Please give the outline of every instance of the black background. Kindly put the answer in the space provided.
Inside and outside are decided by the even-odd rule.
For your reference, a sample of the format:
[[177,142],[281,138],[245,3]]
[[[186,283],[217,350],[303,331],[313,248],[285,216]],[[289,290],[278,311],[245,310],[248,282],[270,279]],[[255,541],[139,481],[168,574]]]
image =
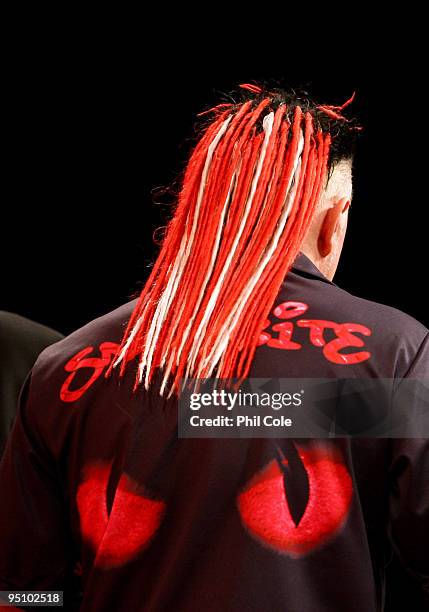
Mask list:
[[6,220],[2,225],[2,260],[4,264],[0,308],[17,312],[67,333],[122,303],[139,287],[154,256],[153,231],[164,224],[169,207],[155,204],[153,190],[170,185],[181,174],[194,139],[196,114],[219,100],[220,92],[228,91],[243,81],[274,78],[286,84],[307,86],[320,101],[333,104],[345,101],[355,89],[358,95],[352,109],[364,127],[355,163],[355,187],[349,230],[336,282],[354,294],[397,307],[429,325],[424,293],[426,281],[426,157],[420,153],[426,121],[420,100],[424,95],[411,70],[414,63],[385,50],[367,57],[365,36],[355,48],[349,43],[336,54],[309,52],[290,61],[286,51],[259,56],[256,48],[242,58],[239,53],[207,53],[199,48],[153,48],[121,32],[121,36],[75,36],[63,43],[61,34],[22,41],[11,50],[8,75],[3,78],[5,108],[3,207]]
[[[252,28],[222,29],[219,20],[213,19],[219,30],[207,38],[202,27],[188,33],[177,27],[174,39],[165,29],[162,21],[137,21],[138,27],[115,25],[115,14],[108,27],[96,18],[87,26],[65,27],[64,19],[53,26],[27,23],[23,32],[18,25],[8,47],[2,77],[3,101],[3,198],[1,257],[3,265],[0,308],[18,313],[67,333],[124,302],[142,285],[156,251],[151,237],[155,229],[164,224],[169,206],[154,203],[153,189],[170,185],[182,171],[195,134],[195,117],[199,111],[218,102],[219,95],[243,82],[274,79],[286,85],[306,86],[321,103],[340,104],[356,89],[358,95],[352,109],[364,127],[355,163],[355,188],[347,239],[335,282],[352,293],[400,308],[429,326],[425,295],[427,274],[427,232],[425,219],[427,171],[424,153],[426,118],[419,52],[403,45],[411,33],[399,28],[387,46],[377,35],[374,42],[364,26],[352,33],[348,24],[344,30],[331,28],[329,18],[322,21],[316,38],[306,30],[306,17],[297,22],[301,38],[290,40],[285,24],[283,34],[261,39],[264,20],[254,22]],[[412,603],[411,591],[393,579],[390,587],[397,609],[419,610],[418,603]]]

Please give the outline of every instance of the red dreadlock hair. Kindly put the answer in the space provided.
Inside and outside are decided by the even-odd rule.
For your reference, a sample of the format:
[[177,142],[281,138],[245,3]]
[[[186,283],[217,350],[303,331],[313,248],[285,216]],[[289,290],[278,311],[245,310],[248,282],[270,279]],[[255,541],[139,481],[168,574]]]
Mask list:
[[160,253],[131,317],[113,365],[121,364],[122,375],[129,360],[139,356],[136,386],[143,381],[147,389],[157,369],[163,372],[160,394],[178,392],[181,379],[198,378],[243,378],[248,374],[262,328],[285,277],[297,255],[311,221],[315,207],[326,181],[331,141],[330,133],[323,128],[322,115],[340,122],[349,121],[340,113],[352,98],[341,106],[319,106],[304,112],[299,104],[289,104],[278,92],[266,92],[256,85],[241,85],[250,98],[237,104],[222,104],[210,110],[215,115],[189,159],[175,214],[167,228]]

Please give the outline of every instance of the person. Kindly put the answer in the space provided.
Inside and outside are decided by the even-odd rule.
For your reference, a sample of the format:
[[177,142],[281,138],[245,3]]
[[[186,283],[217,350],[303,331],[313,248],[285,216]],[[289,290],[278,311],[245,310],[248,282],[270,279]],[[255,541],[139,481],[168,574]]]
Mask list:
[[34,364],[39,354],[49,345],[62,339],[63,335],[50,328],[30,320],[17,314],[4,311],[0,311],[0,416],[0,458],[3,452],[7,437],[12,425],[18,400],[19,392],[27,376]]
[[195,379],[324,378],[423,379],[429,374],[429,336],[426,327],[398,310],[350,295],[332,282],[344,242],[352,193],[352,158],[358,124],[347,116],[351,99],[342,105],[320,105],[297,93],[245,83],[234,97],[203,114],[204,129],[189,159],[175,211],[165,233],[160,252],[139,298],[92,322],[42,353],[23,389],[18,417],[0,469],[0,590],[20,589],[63,590],[67,605],[78,605],[81,611],[134,610],[217,611],[284,610],[304,612],[370,612],[383,609],[386,565],[394,548],[422,586],[428,574],[428,533],[427,440],[342,437],[319,439],[178,436],[178,400],[185,385]]

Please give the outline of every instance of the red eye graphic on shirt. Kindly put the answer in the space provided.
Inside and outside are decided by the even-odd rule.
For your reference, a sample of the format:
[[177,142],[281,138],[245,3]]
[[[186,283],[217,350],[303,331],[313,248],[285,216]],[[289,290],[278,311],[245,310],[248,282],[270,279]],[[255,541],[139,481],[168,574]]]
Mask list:
[[148,546],[160,526],[166,507],[163,501],[152,499],[142,493],[128,476],[122,474],[117,487],[110,515],[107,510],[107,487],[110,474],[111,466],[105,463],[96,463],[85,468],[83,480],[79,487],[77,495],[77,503],[83,540],[96,552],[95,566],[106,568],[116,567],[124,564],[131,560]]
[[289,459],[279,456],[270,462],[250,480],[238,497],[237,504],[243,524],[251,535],[262,544],[291,557],[300,557],[315,550],[336,536],[344,525],[350,509],[352,494],[352,480],[338,450],[320,443],[308,449],[296,446],[296,453],[306,477],[299,476],[300,484],[293,490],[294,475],[287,472],[292,460],[296,465],[296,459]]

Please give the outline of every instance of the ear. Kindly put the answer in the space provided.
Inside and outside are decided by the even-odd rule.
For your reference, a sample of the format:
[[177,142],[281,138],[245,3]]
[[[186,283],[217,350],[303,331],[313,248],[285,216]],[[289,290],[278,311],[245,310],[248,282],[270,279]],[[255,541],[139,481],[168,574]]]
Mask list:
[[346,212],[350,205],[350,200],[343,198],[336,201],[326,213],[320,229],[318,240],[318,249],[321,256],[324,257],[328,256],[333,250],[334,240],[335,235],[339,228],[341,215]]

